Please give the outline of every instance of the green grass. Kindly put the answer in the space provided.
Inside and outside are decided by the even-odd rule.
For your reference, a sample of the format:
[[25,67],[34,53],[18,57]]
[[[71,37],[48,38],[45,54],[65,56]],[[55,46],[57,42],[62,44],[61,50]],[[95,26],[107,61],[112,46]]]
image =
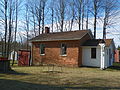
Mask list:
[[[120,89],[120,69],[118,69],[118,68],[120,64],[115,64],[114,63],[114,68],[112,67],[108,69],[104,70],[100,70],[99,68],[90,68],[84,67],[78,68],[58,67],[54,67],[54,71],[52,66],[50,67],[45,66],[33,67],[12,67],[12,70],[14,70],[7,73],[1,73],[0,76],[0,90],[48,90],[77,90],[82,89],[86,90],[87,89],[100,90],[109,89],[111,90]],[[116,69],[115,65],[118,67]]]
[[[15,59],[13,67],[14,66],[18,66],[18,61],[16,60]],[[12,65],[13,60],[10,60],[10,65]]]
[[119,66],[120,68],[120,63],[114,63],[113,66]]

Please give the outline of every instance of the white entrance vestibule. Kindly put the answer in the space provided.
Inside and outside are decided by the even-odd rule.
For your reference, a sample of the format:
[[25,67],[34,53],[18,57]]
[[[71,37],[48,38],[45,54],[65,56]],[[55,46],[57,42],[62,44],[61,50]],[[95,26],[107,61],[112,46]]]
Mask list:
[[108,39],[104,40],[94,39],[95,40],[90,40],[85,43],[82,47],[82,65],[85,66],[98,67],[102,70],[110,66],[112,66],[114,59],[114,49],[115,51],[114,43],[112,39]]

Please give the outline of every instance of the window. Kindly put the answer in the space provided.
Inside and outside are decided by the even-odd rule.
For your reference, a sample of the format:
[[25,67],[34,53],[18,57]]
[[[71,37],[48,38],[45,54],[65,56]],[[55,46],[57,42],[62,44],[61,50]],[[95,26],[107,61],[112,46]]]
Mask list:
[[40,44],[40,54],[43,55],[45,54],[45,44]]
[[61,55],[66,55],[67,53],[67,45],[65,44],[61,44]]
[[91,48],[91,58],[96,59],[96,48]]

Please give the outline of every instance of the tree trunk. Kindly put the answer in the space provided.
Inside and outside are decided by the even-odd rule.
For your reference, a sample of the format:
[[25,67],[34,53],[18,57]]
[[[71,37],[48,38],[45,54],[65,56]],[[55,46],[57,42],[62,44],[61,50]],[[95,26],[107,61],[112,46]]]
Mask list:
[[14,51],[13,58],[12,67],[14,65],[15,57],[16,45],[16,39],[17,27],[18,14],[18,1],[16,0],[16,16],[15,27],[15,31],[14,44]]
[[42,35],[44,32],[44,20],[45,14],[44,16],[45,5],[45,1],[43,1],[42,4],[43,5],[42,8]]
[[39,30],[39,34],[40,36],[40,32],[41,26],[40,27],[41,21],[41,11],[42,13],[41,8],[41,2],[40,0],[39,7],[39,11],[38,20]]
[[94,39],[96,39],[96,22],[97,18],[95,14],[94,16]]
[[5,38],[4,51],[4,57],[6,57],[7,45],[7,0],[3,0],[5,1]]
[[12,7],[11,3],[13,2],[10,2],[10,6],[9,19],[9,33],[8,42],[7,55],[7,59],[9,57],[10,49],[11,45],[10,47],[11,42],[11,38],[12,28]]
[[84,28],[84,0],[82,0],[82,31]]
[[52,6],[52,31],[53,33],[53,29],[54,17],[54,10]]
[[96,39],[96,28],[97,16],[97,6],[98,8],[97,3],[99,3],[95,0],[94,1],[94,39]]

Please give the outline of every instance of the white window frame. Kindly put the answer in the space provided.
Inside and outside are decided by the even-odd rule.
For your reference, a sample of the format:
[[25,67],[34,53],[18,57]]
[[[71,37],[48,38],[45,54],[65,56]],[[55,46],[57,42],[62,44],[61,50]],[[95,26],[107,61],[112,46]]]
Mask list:
[[[41,43],[40,46],[40,55],[45,55],[45,44]],[[41,46],[44,45],[44,53],[42,53],[42,49]]]
[[[61,55],[62,56],[67,56],[67,50],[67,44],[63,43],[62,42],[60,50],[61,49],[60,51]],[[66,52],[65,55],[63,52],[62,50],[63,50],[62,47],[64,44],[66,47],[66,51],[65,50],[64,52]]]

